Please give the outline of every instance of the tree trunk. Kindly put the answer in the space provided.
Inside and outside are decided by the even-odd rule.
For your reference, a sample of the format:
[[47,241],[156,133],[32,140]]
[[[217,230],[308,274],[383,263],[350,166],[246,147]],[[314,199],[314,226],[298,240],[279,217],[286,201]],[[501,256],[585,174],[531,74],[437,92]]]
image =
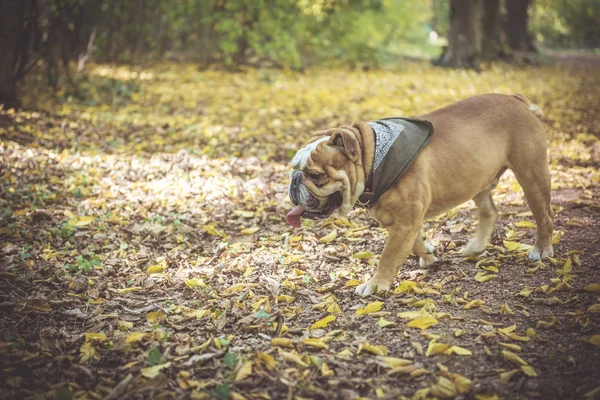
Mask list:
[[528,31],[528,9],[531,4],[531,0],[506,0],[506,22],[504,28],[507,40],[507,44],[515,51],[530,52],[536,52],[537,50],[533,43]]
[[481,27],[481,0],[450,0],[450,26],[448,46],[436,64],[443,66],[474,69],[479,71],[479,59],[481,51],[481,40],[482,36]]
[[500,18],[501,14],[501,0],[484,0],[482,10],[482,57],[488,60],[493,60],[506,55],[503,48]]
[[25,7],[23,3],[19,1],[8,1],[4,2],[0,2],[0,47],[1,51],[0,60],[0,104],[3,104],[5,109],[7,109],[19,106],[16,89],[18,56],[20,50],[19,45],[21,45],[19,38],[23,23]]

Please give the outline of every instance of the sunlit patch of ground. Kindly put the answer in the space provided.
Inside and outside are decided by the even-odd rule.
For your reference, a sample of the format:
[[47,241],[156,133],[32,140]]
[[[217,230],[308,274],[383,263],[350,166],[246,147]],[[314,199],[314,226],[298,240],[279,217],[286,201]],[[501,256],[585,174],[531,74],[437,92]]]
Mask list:
[[[15,398],[68,396],[72,392],[76,397],[217,398],[375,398],[469,396],[480,398],[579,398],[600,386],[600,307],[599,303],[600,265],[598,98],[600,71],[584,64],[516,68],[497,64],[480,73],[437,69],[425,64],[410,63],[393,71],[312,70],[301,74],[256,69],[234,74],[217,71],[198,71],[195,65],[163,65],[145,69],[97,65],[74,89],[64,89],[55,99],[33,84],[24,88],[26,111],[0,111],[0,397]],[[523,254],[535,235],[522,192],[510,172],[503,178],[494,197],[502,214],[489,249],[478,259],[466,260],[457,254],[476,226],[471,203],[428,222],[426,235],[441,251],[442,262],[424,271],[412,257],[401,271],[394,292],[366,299],[355,297],[353,287],[371,273],[382,251],[385,235],[362,209],[354,211],[348,219],[335,217],[294,229],[286,225],[283,216],[292,207],[287,198],[288,163],[295,150],[318,128],[394,115],[416,115],[467,96],[487,92],[522,93],[543,109],[549,137],[555,211],[555,258],[544,263],[530,263]]]

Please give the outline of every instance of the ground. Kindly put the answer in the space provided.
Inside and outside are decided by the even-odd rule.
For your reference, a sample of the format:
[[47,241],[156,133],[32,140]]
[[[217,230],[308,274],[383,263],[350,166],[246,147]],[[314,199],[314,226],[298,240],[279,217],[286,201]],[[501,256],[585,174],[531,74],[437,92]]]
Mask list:
[[[523,399],[600,398],[600,243],[599,102],[600,72],[594,63],[579,60],[532,66],[490,65],[481,73],[440,69],[414,61],[393,69],[373,71],[309,70],[303,73],[263,70],[237,72],[200,71],[192,64],[134,67],[95,65],[55,95],[34,76],[22,89],[25,109],[0,111],[0,398],[234,398],[282,399],[431,398]],[[521,93],[543,109],[548,133],[555,215],[555,257],[536,264],[524,256],[534,239],[534,224],[520,188],[508,172],[493,195],[501,214],[491,244],[479,258],[465,259],[458,252],[477,225],[472,202],[427,222],[425,235],[436,245],[443,260],[425,271],[412,256],[402,269],[391,292],[363,299],[354,294],[354,287],[374,272],[387,234],[362,210],[293,228],[285,224],[285,214],[292,206],[287,196],[290,159],[313,130],[363,119],[416,115],[471,95],[488,92]]]

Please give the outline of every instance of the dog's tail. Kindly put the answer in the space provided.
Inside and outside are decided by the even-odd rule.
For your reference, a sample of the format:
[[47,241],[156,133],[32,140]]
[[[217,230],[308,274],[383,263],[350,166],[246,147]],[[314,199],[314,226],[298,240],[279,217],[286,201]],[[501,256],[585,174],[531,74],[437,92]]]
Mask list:
[[527,105],[529,109],[536,117],[541,118],[544,116],[543,112],[539,106],[533,104],[525,97],[519,94],[516,94],[512,96],[523,102]]

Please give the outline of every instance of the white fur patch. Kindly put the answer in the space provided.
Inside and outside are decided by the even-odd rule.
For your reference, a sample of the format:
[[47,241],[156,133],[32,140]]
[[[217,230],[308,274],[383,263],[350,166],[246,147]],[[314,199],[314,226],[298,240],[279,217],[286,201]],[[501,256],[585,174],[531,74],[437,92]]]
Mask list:
[[539,118],[543,117],[544,116],[543,112],[539,106],[531,104],[529,106],[529,110],[536,116]]
[[331,136],[325,136],[311,143],[300,149],[292,159],[292,167],[295,169],[301,170],[305,167],[308,160],[310,156],[311,152],[315,150],[318,144],[329,140]]

